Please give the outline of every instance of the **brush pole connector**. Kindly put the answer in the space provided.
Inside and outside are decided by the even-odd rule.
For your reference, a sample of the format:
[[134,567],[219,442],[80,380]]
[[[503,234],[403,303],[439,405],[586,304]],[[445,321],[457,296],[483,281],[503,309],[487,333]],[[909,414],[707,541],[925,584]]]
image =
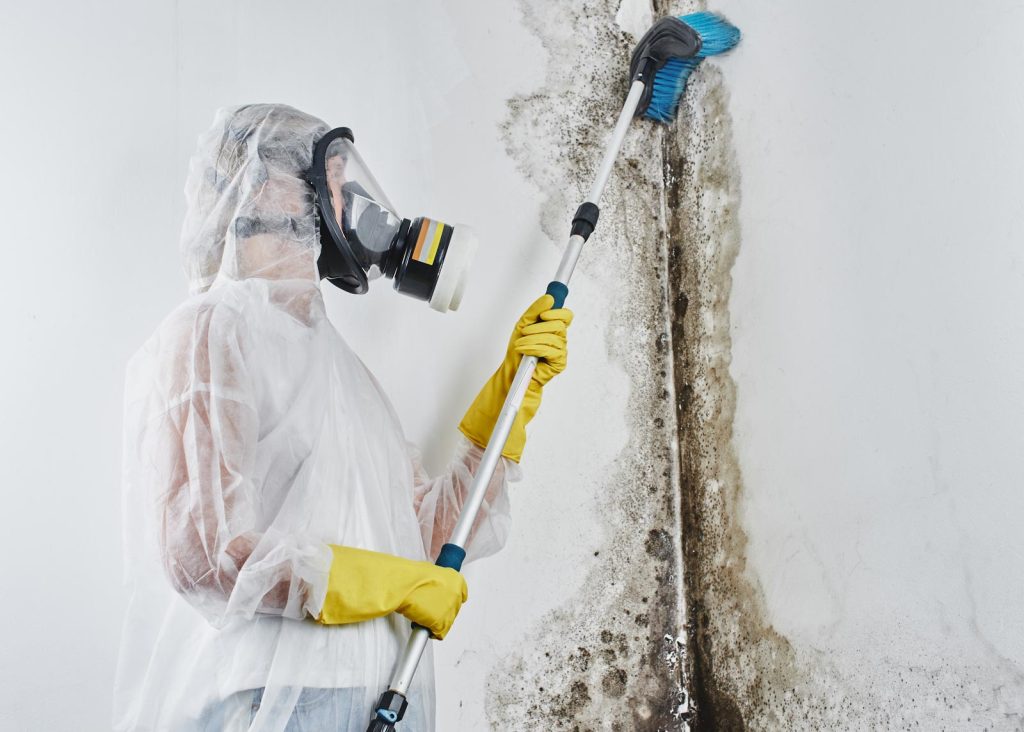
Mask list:
[[582,237],[585,243],[593,232],[598,221],[599,215],[599,207],[594,203],[588,201],[581,204],[578,208],[572,221],[571,236],[577,235]]
[[404,694],[389,689],[382,694],[378,701],[373,717],[366,732],[391,732],[395,730],[395,726],[404,716],[408,703]]

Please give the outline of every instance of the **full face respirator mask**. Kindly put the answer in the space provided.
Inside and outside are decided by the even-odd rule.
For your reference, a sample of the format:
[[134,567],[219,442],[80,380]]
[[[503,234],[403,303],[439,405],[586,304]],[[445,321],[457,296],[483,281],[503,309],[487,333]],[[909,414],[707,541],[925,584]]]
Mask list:
[[476,237],[469,227],[451,225],[428,217],[402,218],[396,211],[356,150],[352,130],[342,127],[330,131],[315,144],[308,182],[313,186],[320,232],[321,250],[318,265],[320,276],[346,292],[362,294],[368,291],[369,282],[382,276],[392,280],[397,292],[428,302],[433,309],[443,312],[458,309],[468,278],[468,273],[477,245]]

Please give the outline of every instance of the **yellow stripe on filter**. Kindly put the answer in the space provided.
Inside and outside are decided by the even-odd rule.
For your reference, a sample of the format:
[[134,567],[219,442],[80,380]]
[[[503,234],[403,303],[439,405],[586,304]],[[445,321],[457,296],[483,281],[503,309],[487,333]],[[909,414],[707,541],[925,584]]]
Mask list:
[[445,223],[437,221],[438,222],[433,222],[436,228],[433,237],[430,249],[428,261],[425,263],[432,265],[436,256],[443,233]]
[[444,226],[443,222],[432,220],[424,217],[419,240],[413,254],[413,259],[428,265],[432,265],[435,259],[443,232]]

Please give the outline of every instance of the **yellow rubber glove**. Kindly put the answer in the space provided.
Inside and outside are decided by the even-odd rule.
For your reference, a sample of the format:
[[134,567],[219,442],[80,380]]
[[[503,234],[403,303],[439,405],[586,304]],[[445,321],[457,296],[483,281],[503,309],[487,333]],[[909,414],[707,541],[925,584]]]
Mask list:
[[455,570],[387,554],[349,547],[331,545],[333,556],[327,592],[318,622],[328,625],[355,623],[397,612],[429,630],[434,639],[443,639],[451,627],[462,605],[468,598],[468,590],[463,576]]
[[526,439],[526,424],[532,419],[540,405],[543,386],[567,366],[567,330],[573,318],[572,311],[566,308],[552,309],[554,298],[546,294],[533,303],[517,322],[510,339],[504,361],[481,390],[460,423],[459,429],[469,440],[482,448],[486,447],[523,355],[531,355],[540,358],[502,454],[515,462],[520,462]]

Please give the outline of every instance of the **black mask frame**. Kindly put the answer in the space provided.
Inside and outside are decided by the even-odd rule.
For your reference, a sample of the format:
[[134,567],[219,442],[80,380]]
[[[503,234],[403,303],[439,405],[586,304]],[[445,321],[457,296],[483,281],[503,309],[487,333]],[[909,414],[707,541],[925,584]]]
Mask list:
[[311,169],[307,175],[307,182],[313,187],[315,208],[317,212],[321,243],[321,250],[317,265],[321,275],[343,290],[355,294],[365,294],[369,288],[368,278],[351,248],[334,213],[327,181],[327,151],[334,140],[343,137],[354,143],[354,136],[350,128],[340,127],[329,131],[315,144]]

